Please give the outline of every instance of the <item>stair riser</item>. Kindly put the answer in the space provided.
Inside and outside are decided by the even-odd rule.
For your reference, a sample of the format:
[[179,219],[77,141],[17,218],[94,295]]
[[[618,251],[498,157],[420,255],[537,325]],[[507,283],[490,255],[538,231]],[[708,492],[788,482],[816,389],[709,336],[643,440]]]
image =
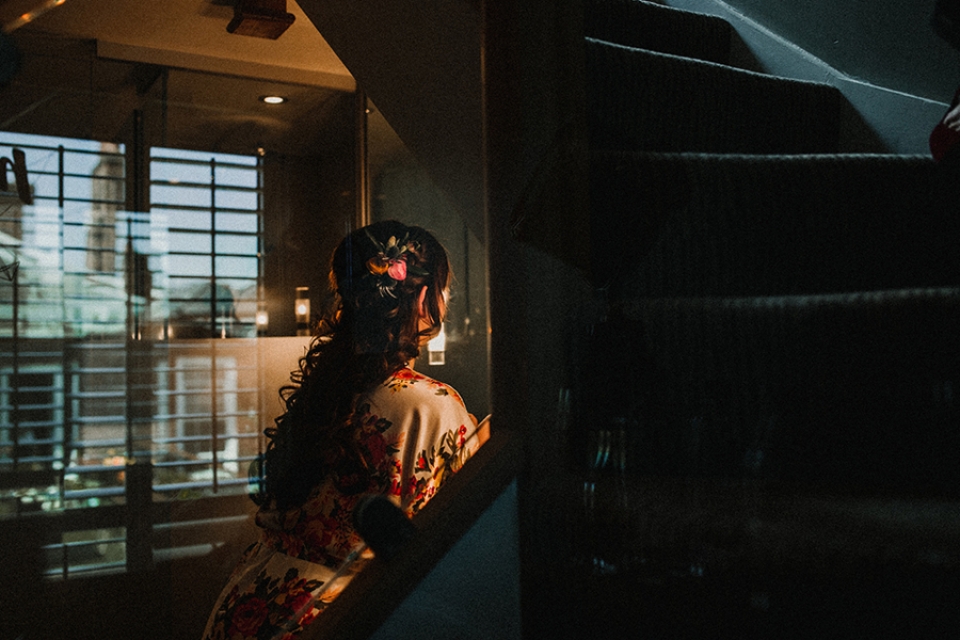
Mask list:
[[590,144],[593,149],[773,154],[782,153],[832,153],[838,148],[841,96],[834,87],[786,80],[703,62],[612,45],[588,39],[586,45]]
[[[877,490],[958,491],[960,485],[960,323],[960,288],[936,292],[895,292],[867,295],[752,300],[646,300],[625,307],[621,320],[598,326],[579,351],[576,422],[583,430],[621,428],[626,430],[630,473],[772,479],[810,485]],[[581,432],[573,450],[585,451],[587,436]],[[586,453],[576,455],[581,465],[590,456]]]
[[858,156],[757,158],[643,154],[598,154],[593,159],[591,181],[596,278],[599,284],[614,282],[625,297],[785,295],[954,285],[960,283],[960,215],[934,164],[927,159],[892,156]]

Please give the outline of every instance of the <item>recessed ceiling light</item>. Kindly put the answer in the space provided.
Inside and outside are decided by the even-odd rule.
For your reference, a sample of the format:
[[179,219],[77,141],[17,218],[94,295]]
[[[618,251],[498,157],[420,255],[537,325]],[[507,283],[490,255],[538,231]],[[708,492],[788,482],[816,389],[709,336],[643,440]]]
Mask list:
[[265,95],[259,97],[259,100],[267,104],[280,104],[286,102],[287,98],[277,95]]

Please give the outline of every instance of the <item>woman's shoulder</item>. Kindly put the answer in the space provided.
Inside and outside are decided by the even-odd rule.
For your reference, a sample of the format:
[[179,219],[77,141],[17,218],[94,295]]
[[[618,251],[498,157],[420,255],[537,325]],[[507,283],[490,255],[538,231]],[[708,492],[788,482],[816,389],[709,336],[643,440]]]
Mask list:
[[377,390],[378,395],[400,399],[441,405],[450,403],[465,407],[464,403],[460,395],[452,386],[412,369],[406,367],[396,372],[381,385]]

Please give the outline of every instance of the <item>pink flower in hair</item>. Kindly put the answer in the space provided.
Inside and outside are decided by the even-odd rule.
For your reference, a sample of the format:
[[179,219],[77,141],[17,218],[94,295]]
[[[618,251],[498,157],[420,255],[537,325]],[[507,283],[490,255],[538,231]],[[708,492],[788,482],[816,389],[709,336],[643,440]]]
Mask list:
[[400,258],[389,261],[389,266],[387,270],[387,275],[397,281],[405,281],[407,274],[407,266],[405,258]]
[[[404,281],[409,273],[420,276],[428,275],[427,271],[416,265],[408,265],[408,254],[413,251],[417,251],[419,245],[414,241],[410,241],[408,234],[399,242],[395,236],[391,236],[385,245],[379,241],[366,228],[366,233],[378,252],[366,261],[367,270],[375,280],[375,285],[380,292],[381,296],[397,297],[395,289],[397,283]],[[381,276],[388,276],[389,281]]]

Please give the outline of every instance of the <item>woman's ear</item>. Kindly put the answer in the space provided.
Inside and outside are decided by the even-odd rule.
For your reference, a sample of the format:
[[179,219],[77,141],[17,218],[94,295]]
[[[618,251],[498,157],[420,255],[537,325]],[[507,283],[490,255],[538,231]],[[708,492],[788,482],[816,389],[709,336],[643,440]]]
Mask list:
[[428,288],[425,284],[421,289],[418,299],[418,307],[419,314],[422,318],[427,315],[427,311],[425,308],[425,299]]

